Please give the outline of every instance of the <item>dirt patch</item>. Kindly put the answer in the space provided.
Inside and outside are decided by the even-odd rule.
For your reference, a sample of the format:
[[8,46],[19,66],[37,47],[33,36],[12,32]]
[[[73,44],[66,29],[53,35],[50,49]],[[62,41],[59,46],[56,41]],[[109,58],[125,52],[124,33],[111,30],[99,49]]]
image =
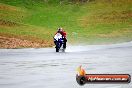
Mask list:
[[19,26],[19,24],[14,22],[8,21],[7,21],[0,19],[0,25],[2,26],[6,26],[10,27]]
[[3,4],[0,3],[0,10],[13,11],[18,11],[18,9],[14,6],[7,5]]
[[40,42],[42,43],[38,42],[33,42],[28,40],[15,38],[14,37],[10,38],[8,37],[0,36],[0,48],[30,48],[28,47],[34,48],[47,47],[53,46],[52,45],[52,43],[46,42]]
[[109,13],[102,13],[99,15],[95,15],[97,14],[93,15],[94,20],[95,19],[99,19],[107,21],[110,21],[108,20],[112,21],[116,20],[117,21],[123,21],[131,18],[132,16],[132,11],[128,10],[130,11],[123,11],[121,12],[113,11]]
[[132,11],[130,10],[128,11],[122,11],[120,12],[114,11],[107,13],[109,12],[100,13],[98,14],[96,13],[89,16],[85,16],[79,19],[78,19],[80,24],[82,27],[86,27],[90,25],[90,24],[94,25],[92,24],[96,24],[100,23],[98,24],[105,23],[110,24],[122,22],[122,23],[127,22],[128,22],[129,19],[132,19]]

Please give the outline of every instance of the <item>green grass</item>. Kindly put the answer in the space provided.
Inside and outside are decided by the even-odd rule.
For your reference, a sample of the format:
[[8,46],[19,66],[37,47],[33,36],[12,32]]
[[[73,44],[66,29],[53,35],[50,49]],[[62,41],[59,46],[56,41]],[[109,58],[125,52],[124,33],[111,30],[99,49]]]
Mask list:
[[0,25],[0,33],[16,35],[26,36],[39,38],[43,40],[47,40],[52,41],[52,37],[57,29],[59,27],[63,27],[68,33],[68,39],[70,43],[81,43],[79,42],[91,44],[100,43],[114,43],[127,41],[131,41],[132,39],[132,1],[130,0],[111,0],[111,2],[109,2],[105,0],[97,0],[86,3],[80,4],[70,3],[66,0],[62,4],[58,4],[60,0],[49,0],[49,2],[45,2],[41,0],[37,1],[33,0],[2,0],[0,5],[4,6],[5,8],[0,9],[0,20],[2,20],[17,23],[15,24],[19,24],[15,26]]

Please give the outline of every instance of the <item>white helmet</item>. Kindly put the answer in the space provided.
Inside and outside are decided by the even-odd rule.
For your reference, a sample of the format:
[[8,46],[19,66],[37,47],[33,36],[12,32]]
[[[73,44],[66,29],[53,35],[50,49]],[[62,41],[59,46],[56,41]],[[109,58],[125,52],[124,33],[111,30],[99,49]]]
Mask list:
[[62,28],[58,28],[58,32],[62,32],[64,30]]

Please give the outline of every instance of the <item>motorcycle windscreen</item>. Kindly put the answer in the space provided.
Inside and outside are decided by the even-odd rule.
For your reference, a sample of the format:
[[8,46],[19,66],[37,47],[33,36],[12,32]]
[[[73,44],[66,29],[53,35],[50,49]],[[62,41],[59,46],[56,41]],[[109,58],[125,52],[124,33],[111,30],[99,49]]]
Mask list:
[[54,37],[54,39],[58,41],[58,40],[62,38],[62,35],[59,33],[57,33]]

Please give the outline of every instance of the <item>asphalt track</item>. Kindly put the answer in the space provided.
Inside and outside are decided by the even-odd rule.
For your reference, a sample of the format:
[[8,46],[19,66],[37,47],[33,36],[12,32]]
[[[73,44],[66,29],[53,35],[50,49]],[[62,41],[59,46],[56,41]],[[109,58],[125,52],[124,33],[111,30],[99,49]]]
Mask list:
[[109,73],[116,74],[128,74],[132,75],[132,42],[128,42],[126,43],[107,45],[92,45],[84,46],[86,45],[74,46],[68,46],[66,51],[65,53],[59,52],[61,53],[56,53],[54,48],[42,48],[36,49],[32,48],[28,49],[0,49],[0,88],[132,88],[132,83],[126,84],[87,84],[83,86],[81,86],[77,84],[75,76],[76,76],[77,70],[76,70],[79,65],[82,65],[86,72],[90,74],[111,74]]

